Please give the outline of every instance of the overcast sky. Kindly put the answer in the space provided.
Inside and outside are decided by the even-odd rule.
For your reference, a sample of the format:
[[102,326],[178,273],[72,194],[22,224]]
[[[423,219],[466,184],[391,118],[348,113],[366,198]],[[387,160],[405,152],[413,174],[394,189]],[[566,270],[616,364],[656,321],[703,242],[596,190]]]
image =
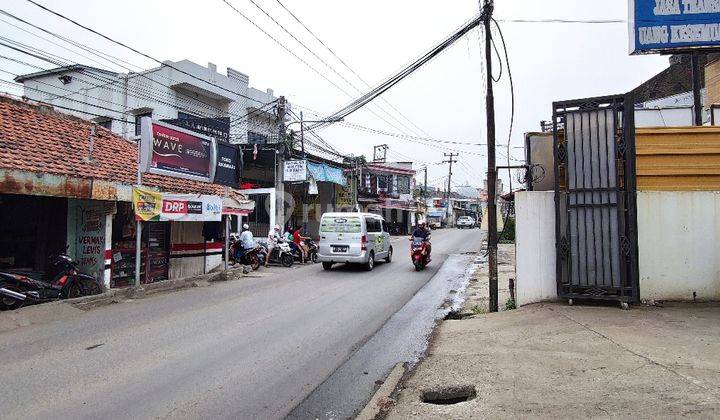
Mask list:
[[[304,65],[219,0],[190,1],[128,0],[117,2],[82,0],[37,0],[42,3],[161,60],[187,59],[203,64],[214,62],[222,74],[228,66],[250,75],[250,85],[261,90],[272,88],[276,95],[286,95],[297,111],[304,110],[307,119],[313,118],[310,109],[327,115],[352,99]],[[549,119],[552,101],[627,92],[667,66],[667,57],[654,56],[628,57],[627,24],[561,24],[500,22],[509,48],[510,63],[515,83],[516,115],[512,144],[515,157],[522,157],[523,132],[538,131],[540,120]],[[280,0],[371,85],[391,75],[458,28],[478,12],[478,0],[429,1],[415,0],[374,0],[352,1],[322,0]],[[347,121],[380,130],[413,134],[444,140],[485,143],[484,83],[480,34],[477,29],[383,96],[423,131],[406,122],[404,128],[385,113],[406,121],[382,101],[375,102],[386,110],[373,109],[397,127],[393,127],[365,109],[353,114]],[[447,165],[439,165],[444,151],[410,141],[368,133],[344,126],[333,126],[318,133],[343,153],[372,155],[372,145],[388,143],[392,160],[416,160],[418,168],[429,163],[429,181],[439,185],[447,174]],[[627,19],[627,0],[496,0],[496,19]],[[0,8],[142,67],[155,67],[155,63],[74,27],[22,0],[5,0]],[[228,0],[318,70],[351,93],[360,96],[259,11],[249,0]],[[320,45],[273,0],[253,0],[358,87],[366,87]],[[485,147],[451,146],[463,150],[453,176],[453,185],[481,185],[486,173]],[[507,70],[496,85],[497,143],[506,144],[511,110]],[[2,36],[28,43],[71,59],[67,52],[0,22]],[[0,69],[23,73],[32,70],[0,60]],[[2,55],[21,56],[0,47]],[[12,79],[6,74],[0,74],[1,79]],[[497,58],[493,66],[499,75]]]

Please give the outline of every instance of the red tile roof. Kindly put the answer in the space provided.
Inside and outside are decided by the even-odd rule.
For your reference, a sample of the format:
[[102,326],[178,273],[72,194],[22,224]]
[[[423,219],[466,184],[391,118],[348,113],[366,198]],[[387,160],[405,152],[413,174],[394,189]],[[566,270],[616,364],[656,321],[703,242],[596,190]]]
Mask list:
[[[98,179],[131,185],[136,183],[137,151],[135,143],[128,141],[97,125],[94,140],[94,149],[91,163],[87,159],[90,148],[90,137],[92,122],[55,111],[48,106],[25,102],[0,95],[0,168],[5,169],[36,172],[90,179]],[[195,193],[223,195],[223,186],[150,174],[143,174],[143,184],[159,188],[164,191],[183,193]]]

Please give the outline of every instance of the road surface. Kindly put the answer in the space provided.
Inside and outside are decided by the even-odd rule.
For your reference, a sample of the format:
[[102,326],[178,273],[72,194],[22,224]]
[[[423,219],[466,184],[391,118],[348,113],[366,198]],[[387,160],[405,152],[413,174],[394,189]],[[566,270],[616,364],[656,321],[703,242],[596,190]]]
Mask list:
[[315,400],[311,406],[320,410],[325,403],[314,392],[359,349],[434,276],[449,254],[479,250],[481,237],[480,230],[447,230],[433,233],[434,262],[423,272],[415,272],[409,260],[407,240],[395,239],[395,261],[390,264],[378,264],[372,272],[341,266],[325,273],[319,265],[261,270],[263,276],[149,297],[83,312],[74,317],[47,324],[31,326],[0,334],[0,418],[284,418],[311,394]]

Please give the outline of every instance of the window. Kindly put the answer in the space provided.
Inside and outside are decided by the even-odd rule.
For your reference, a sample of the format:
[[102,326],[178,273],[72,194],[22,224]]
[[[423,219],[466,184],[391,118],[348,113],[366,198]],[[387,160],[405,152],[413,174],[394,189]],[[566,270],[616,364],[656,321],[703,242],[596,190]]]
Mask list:
[[97,126],[98,125],[107,129],[110,130],[112,129],[112,120],[110,119],[106,119],[108,120],[104,120],[97,122]]
[[320,233],[359,233],[361,229],[360,218],[358,217],[329,217],[321,219]]
[[141,119],[144,117],[148,117],[152,118],[152,112],[144,112],[146,113],[136,114],[135,117],[135,135],[137,136],[141,134]]
[[367,232],[370,233],[380,233],[381,231],[381,220],[373,217],[369,217],[365,219],[366,221]]
[[265,135],[258,133],[250,131],[248,131],[248,144],[267,144],[268,142],[268,137]]
[[387,226],[386,221],[384,220],[381,221],[382,225],[382,228],[383,232],[389,232]]
[[377,178],[378,191],[382,190],[387,192],[390,188],[389,187],[389,181],[388,176],[384,175],[378,175]]
[[398,176],[397,179],[397,191],[402,194],[409,194],[410,192],[410,178],[406,176]]

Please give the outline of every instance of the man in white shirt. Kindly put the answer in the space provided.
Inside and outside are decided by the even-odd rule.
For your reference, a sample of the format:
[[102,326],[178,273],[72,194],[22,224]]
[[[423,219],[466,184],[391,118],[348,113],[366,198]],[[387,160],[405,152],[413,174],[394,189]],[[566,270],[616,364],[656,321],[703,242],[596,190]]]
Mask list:
[[280,227],[279,225],[275,225],[275,227],[271,228],[267,240],[267,246],[268,250],[265,261],[265,266],[268,266],[270,256],[273,250],[278,244],[279,241],[281,240]]
[[256,246],[254,238],[252,233],[249,229],[249,225],[245,224],[243,226],[243,230],[240,236],[240,241],[244,250],[252,249]]

